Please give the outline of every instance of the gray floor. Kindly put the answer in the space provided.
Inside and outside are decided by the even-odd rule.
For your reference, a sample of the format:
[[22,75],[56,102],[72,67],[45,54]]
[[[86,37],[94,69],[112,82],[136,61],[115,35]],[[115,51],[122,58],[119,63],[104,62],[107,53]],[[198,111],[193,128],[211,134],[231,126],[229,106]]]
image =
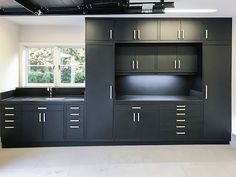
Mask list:
[[4,149],[0,149],[0,177],[236,177],[236,149],[235,149],[228,145],[196,145],[192,146],[133,146],[79,147],[40,148]]

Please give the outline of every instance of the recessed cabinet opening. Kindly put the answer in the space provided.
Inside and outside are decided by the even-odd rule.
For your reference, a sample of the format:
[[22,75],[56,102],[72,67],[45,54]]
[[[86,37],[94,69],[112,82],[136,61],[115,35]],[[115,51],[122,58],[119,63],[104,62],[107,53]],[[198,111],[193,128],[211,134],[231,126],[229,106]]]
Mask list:
[[170,100],[202,100],[202,69],[201,44],[116,44],[115,62],[116,100],[147,101]]

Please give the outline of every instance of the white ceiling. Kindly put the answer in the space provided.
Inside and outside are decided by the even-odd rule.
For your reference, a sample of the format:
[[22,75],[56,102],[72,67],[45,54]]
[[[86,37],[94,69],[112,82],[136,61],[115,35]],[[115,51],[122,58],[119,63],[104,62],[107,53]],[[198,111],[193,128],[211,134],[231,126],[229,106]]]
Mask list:
[[[236,16],[236,11],[235,9],[236,5],[236,1],[234,0],[173,0],[175,3],[175,8],[178,9],[215,9],[219,10],[215,13],[211,13],[193,14],[192,13],[184,14],[177,13],[153,15],[145,15],[145,17],[174,17],[178,16],[199,17],[215,16],[218,17],[226,16],[229,17]],[[2,17],[0,18],[5,18],[11,21],[20,25],[76,25],[80,26],[84,21],[84,17],[86,16],[43,16],[39,17],[35,16],[10,16],[6,17]],[[139,17],[143,15],[117,15],[120,17],[126,17],[130,16],[135,17]],[[131,0],[134,1],[151,1],[149,0]],[[118,17],[116,16],[109,16],[112,17]],[[173,1],[171,0],[166,0],[169,1]]]

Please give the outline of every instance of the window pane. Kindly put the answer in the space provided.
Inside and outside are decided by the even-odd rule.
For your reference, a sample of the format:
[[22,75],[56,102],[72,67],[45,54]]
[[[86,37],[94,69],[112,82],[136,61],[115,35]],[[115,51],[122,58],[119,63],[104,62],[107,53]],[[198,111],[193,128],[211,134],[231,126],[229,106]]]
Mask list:
[[84,48],[60,48],[60,52],[61,78],[61,83],[65,83],[69,84],[76,83],[85,83],[85,53]]
[[53,65],[53,49],[51,48],[29,48],[29,65],[44,65],[48,66]]
[[30,66],[28,72],[28,83],[53,83],[54,81],[54,76],[53,69],[52,67],[38,66]]

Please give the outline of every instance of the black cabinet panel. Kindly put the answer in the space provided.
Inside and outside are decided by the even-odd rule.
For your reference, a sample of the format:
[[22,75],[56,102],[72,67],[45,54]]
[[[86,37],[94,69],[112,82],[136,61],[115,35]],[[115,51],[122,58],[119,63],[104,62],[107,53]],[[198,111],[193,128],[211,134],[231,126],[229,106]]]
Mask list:
[[114,75],[113,76],[114,70],[114,45],[96,44],[89,44],[86,48],[86,112],[87,134],[87,139],[112,139],[113,115],[113,98],[112,100],[113,95]]
[[93,19],[89,20],[90,19],[86,20],[86,40],[93,41],[102,41],[113,40],[114,34],[113,20],[103,19]]
[[63,111],[49,111],[45,113],[44,112],[45,120],[45,121],[43,125],[43,139],[46,141],[58,141],[63,139]]
[[137,23],[137,39],[139,40],[156,41],[158,40],[157,33],[158,35],[158,27],[157,20],[149,19],[146,19],[142,20],[138,20]]
[[126,41],[137,40],[137,35],[136,28],[137,24],[136,20],[135,20],[119,19],[121,20],[116,20],[115,23],[115,39],[119,41],[119,40],[122,41]]
[[162,19],[160,23],[161,27],[160,25],[161,30],[160,34],[160,39],[163,41],[174,41],[179,40],[181,39],[180,32],[181,27],[180,24],[180,20],[176,19]]
[[224,139],[229,140],[231,135],[231,46],[223,46],[219,45],[213,46],[203,46],[203,68],[205,88],[205,95],[206,99],[204,101],[204,111],[205,123],[204,121],[205,129],[205,137],[207,138]]
[[181,20],[181,28],[182,32],[181,36],[182,40],[187,41],[202,41],[203,39],[203,25],[201,20],[199,19],[183,19],[185,20]]
[[205,34],[204,39],[208,41],[231,41],[232,39],[232,19],[226,18],[216,19],[210,18],[212,19],[204,19],[204,26]]

